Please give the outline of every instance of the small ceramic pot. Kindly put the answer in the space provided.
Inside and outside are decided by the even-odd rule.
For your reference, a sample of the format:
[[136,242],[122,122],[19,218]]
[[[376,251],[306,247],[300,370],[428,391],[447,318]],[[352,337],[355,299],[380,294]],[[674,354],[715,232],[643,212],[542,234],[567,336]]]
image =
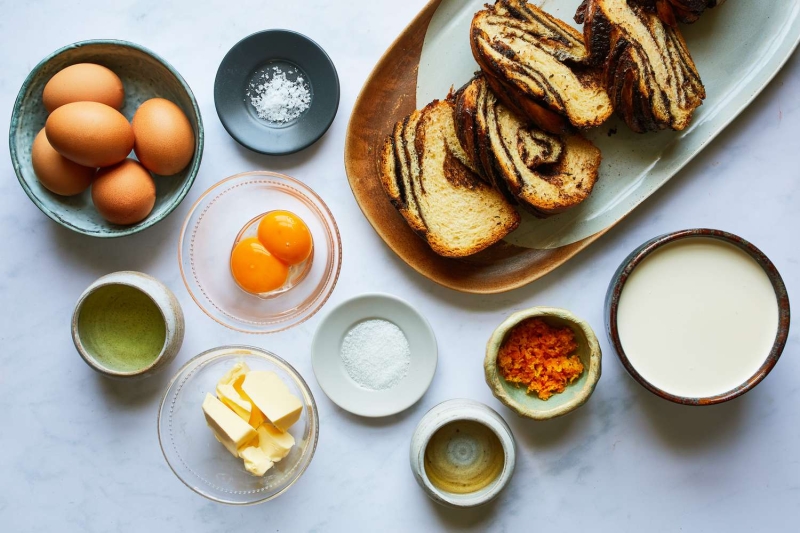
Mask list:
[[[130,378],[151,375],[169,364],[180,350],[184,337],[185,326],[183,313],[179,303],[172,291],[157,279],[143,273],[130,271],[121,271],[101,277],[89,286],[78,299],[72,318],[72,338],[78,352],[86,363],[97,372],[112,378]],[[82,324],[81,315],[88,298],[100,291],[109,291],[115,288],[132,288],[144,295],[155,304],[163,319],[165,333],[163,345],[155,358],[143,367],[124,371],[112,368],[101,360],[103,355],[98,353],[96,348],[82,338],[83,328],[89,327]]]
[[[484,368],[486,381],[496,398],[519,415],[536,420],[546,420],[568,414],[584,404],[591,396],[601,375],[602,352],[597,337],[589,324],[564,309],[541,307],[535,307],[512,314],[494,331],[487,344]],[[507,382],[498,372],[497,361],[498,353],[509,332],[521,322],[530,318],[541,318],[550,325],[560,327],[566,326],[572,329],[578,348],[577,353],[585,368],[584,373],[573,383],[567,386],[564,392],[554,395],[545,401],[532,394],[528,394],[525,388]]]
[[[458,508],[466,508],[479,506],[496,498],[509,482],[513,474],[516,460],[516,447],[514,438],[508,425],[499,414],[484,404],[469,399],[453,399],[437,405],[426,414],[419,423],[412,437],[410,449],[411,468],[418,483],[432,500],[443,505]],[[500,474],[487,486],[475,492],[466,494],[457,494],[440,490],[430,481],[425,468],[425,454],[429,443],[436,432],[445,425],[459,421],[474,421],[488,428],[498,437],[504,453],[504,463]]]

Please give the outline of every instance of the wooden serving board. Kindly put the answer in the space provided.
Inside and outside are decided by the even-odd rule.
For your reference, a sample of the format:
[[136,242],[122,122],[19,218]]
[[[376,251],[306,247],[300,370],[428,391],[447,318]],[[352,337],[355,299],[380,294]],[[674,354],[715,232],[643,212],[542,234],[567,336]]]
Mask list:
[[[702,26],[691,27],[699,57],[698,66],[703,76],[703,62],[712,78],[706,80],[715,92],[698,113],[692,126],[685,133],[664,132],[637,142],[651,145],[650,151],[638,150],[641,161],[627,162],[612,154],[605,169],[612,192],[623,198],[624,203],[610,197],[603,205],[577,210],[572,221],[548,220],[548,231],[557,232],[560,226],[568,230],[579,217],[591,221],[595,212],[610,212],[609,204],[617,205],[618,211],[600,226],[554,246],[522,246],[503,241],[480,253],[465,259],[449,259],[438,256],[408,226],[386,197],[380,183],[378,160],[382,144],[395,123],[418,107],[417,96],[419,87],[431,86],[430,78],[420,77],[420,59],[431,22],[440,6],[447,12],[474,8],[472,0],[457,5],[451,0],[431,0],[403,32],[380,60],[365,84],[353,110],[345,144],[345,167],[355,199],[371,225],[394,252],[419,273],[442,285],[459,291],[478,294],[499,293],[523,286],[545,275],[564,263],[597,239],[674,175],[750,103],[779,70],[800,41],[800,1],[780,2],[781,17],[774,13],[771,19],[754,3],[727,3],[718,9],[737,9],[723,15],[739,29],[711,18]],[[782,34],[771,42],[764,41],[762,48],[739,73],[721,68],[721,74],[714,71],[714,63],[736,62],[741,50],[731,46],[714,47],[706,25],[716,31],[737,32],[749,24],[752,33],[759,29],[759,19],[764,26],[775,24]],[[565,16],[561,11],[574,10],[575,0],[553,0],[545,9],[556,9],[557,16]],[[634,188],[612,180],[621,175],[633,175],[638,185]],[[461,44],[455,42],[444,54],[451,58]],[[603,130],[593,140],[600,143],[609,142]],[[626,133],[620,133],[612,142],[623,143]],[[452,79],[453,85],[458,86],[467,79]],[[468,38],[465,33],[463,48],[469,50]],[[536,224],[535,220],[522,223]]]

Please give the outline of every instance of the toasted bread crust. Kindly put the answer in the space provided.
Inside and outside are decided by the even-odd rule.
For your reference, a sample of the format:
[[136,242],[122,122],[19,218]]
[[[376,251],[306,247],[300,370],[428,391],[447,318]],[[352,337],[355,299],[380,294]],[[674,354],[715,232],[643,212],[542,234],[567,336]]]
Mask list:
[[657,12],[650,11],[638,4],[631,5],[627,0],[583,0],[575,19],[584,23],[584,36],[589,50],[591,63],[603,66],[604,83],[615,109],[632,130],[640,133],[670,128],[679,131],[688,127],[694,112],[702,103],[706,96],[705,89],[678,26],[665,23]]
[[508,108],[521,115],[526,116],[542,129],[552,133],[565,133],[571,124],[579,129],[601,125],[611,114],[613,109],[603,87],[600,71],[589,65],[589,57],[580,32],[524,0],[498,0],[496,4],[476,13],[470,29],[470,39],[473,55],[484,72],[492,89]]
[[[393,206],[398,209],[413,230],[424,239],[435,253],[445,257],[463,257],[472,255],[494,244],[519,226],[520,216],[507,201],[480,176],[479,166],[463,148],[457,137],[455,123],[455,98],[444,101],[435,101],[401,122],[384,143],[380,164],[382,185]],[[400,186],[404,171],[407,178],[405,200],[401,199]],[[408,130],[413,127],[413,136]]]

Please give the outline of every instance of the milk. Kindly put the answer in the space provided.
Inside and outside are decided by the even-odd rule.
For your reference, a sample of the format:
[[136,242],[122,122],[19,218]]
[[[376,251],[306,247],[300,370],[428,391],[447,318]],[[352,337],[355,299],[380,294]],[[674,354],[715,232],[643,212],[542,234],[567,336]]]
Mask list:
[[629,361],[642,377],[656,387],[674,395],[689,397],[708,397],[725,393],[739,386],[755,374],[766,360],[777,335],[779,316],[777,297],[767,274],[750,256],[735,246],[709,238],[690,238],[666,245],[649,256],[637,266],[624,285],[619,301],[617,324],[622,347]]

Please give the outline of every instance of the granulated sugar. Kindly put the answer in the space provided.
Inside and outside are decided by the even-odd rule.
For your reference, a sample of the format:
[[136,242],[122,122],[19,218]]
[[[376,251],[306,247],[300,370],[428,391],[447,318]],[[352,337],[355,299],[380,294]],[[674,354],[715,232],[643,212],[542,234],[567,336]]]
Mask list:
[[297,74],[297,70],[291,69],[285,72],[280,67],[274,66],[271,70],[271,77],[269,72],[265,72],[259,82],[250,84],[247,94],[259,117],[272,122],[285,123],[295,119],[310,107],[311,95],[308,85],[302,75],[298,75],[294,81],[288,79],[287,74]]
[[359,323],[346,334],[341,346],[341,355],[346,371],[353,380],[364,388],[372,390],[385,390],[394,387],[408,374],[411,358],[409,343],[401,329],[389,321],[378,319],[371,319]]

